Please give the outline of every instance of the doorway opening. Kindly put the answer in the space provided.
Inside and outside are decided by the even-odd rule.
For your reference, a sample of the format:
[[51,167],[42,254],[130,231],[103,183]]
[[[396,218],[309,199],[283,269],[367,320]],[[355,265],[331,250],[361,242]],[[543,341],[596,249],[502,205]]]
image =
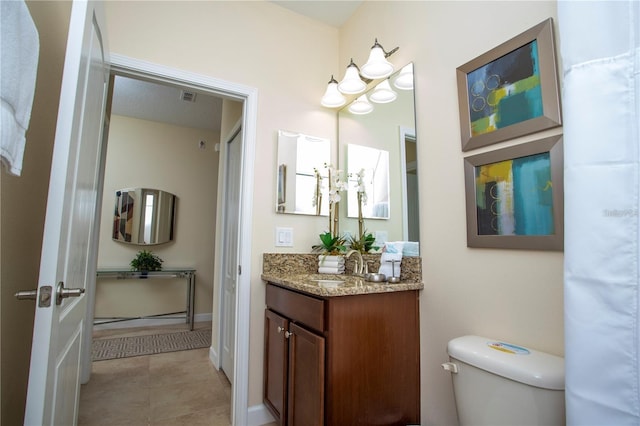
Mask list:
[[[217,98],[240,103],[241,129],[240,133],[242,146],[236,159],[239,172],[238,203],[238,227],[233,239],[237,241],[251,241],[251,212],[252,194],[249,187],[253,181],[253,170],[257,100],[257,93],[255,89],[204,76],[169,68],[116,55],[111,55],[112,74],[173,87],[182,87],[187,94],[186,98],[191,98],[198,93]],[[235,325],[233,368],[228,374],[232,383],[231,414],[232,424],[247,424],[248,406],[248,357],[250,268],[251,244],[238,245],[236,263],[243,268],[237,268],[236,286],[235,315],[232,319]],[[215,342],[215,336],[221,336],[217,327],[223,327],[228,318],[219,317],[220,311],[215,309],[216,303],[214,298],[213,305],[214,342],[210,351],[209,358],[216,368],[220,368],[219,353],[220,342]],[[213,289],[216,297],[220,297],[220,269],[217,264],[214,270]],[[216,232],[215,253],[225,253],[222,239],[222,232]],[[83,369],[90,371],[91,355],[87,353],[83,361]],[[217,187],[223,190],[227,184],[223,175]],[[87,317],[88,323],[92,323],[94,312],[90,308]],[[220,143],[221,162],[224,157],[226,147]],[[208,141],[197,141],[198,149],[208,145]],[[220,230],[220,217],[215,224],[216,230]],[[218,141],[212,141],[209,148],[214,149]],[[150,153],[146,161],[152,161],[153,153]],[[91,333],[91,327],[87,327],[87,332]],[[223,139],[229,135],[221,134]],[[171,169],[166,171],[171,175]],[[210,259],[213,265],[215,259]],[[218,193],[217,200],[221,199]]]

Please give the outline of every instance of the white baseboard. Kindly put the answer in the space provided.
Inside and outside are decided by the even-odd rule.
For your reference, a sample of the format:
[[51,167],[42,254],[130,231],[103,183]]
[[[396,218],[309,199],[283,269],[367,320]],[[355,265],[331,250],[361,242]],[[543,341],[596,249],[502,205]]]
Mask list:
[[220,367],[219,361],[219,357],[213,346],[212,345],[209,349],[209,357],[210,361],[216,370],[220,370],[219,365]]
[[259,426],[274,422],[275,420],[264,404],[258,404],[260,405],[255,405],[248,408],[248,426]]
[[[167,325],[178,324],[186,324],[185,319],[181,318],[162,319],[160,318],[144,318],[140,319],[136,319],[93,325],[93,330],[101,330],[125,328],[142,327]],[[212,322],[212,313],[205,313],[203,314],[194,314],[194,322]]]

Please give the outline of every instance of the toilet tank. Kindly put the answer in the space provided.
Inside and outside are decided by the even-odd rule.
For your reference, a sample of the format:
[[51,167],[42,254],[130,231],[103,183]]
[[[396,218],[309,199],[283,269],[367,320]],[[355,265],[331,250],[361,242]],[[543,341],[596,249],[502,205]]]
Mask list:
[[456,405],[460,425],[489,426],[505,425],[512,426],[532,425],[551,426],[565,425],[564,383],[564,358],[509,343],[478,336],[464,336],[452,340],[448,343],[449,363],[442,364],[445,369],[451,371]]

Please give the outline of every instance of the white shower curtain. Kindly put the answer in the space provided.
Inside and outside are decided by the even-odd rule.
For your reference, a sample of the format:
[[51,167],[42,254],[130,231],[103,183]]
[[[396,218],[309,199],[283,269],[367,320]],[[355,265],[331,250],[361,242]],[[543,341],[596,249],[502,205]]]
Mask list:
[[565,166],[565,342],[567,425],[640,425],[640,225],[640,157],[640,1],[576,1],[560,0],[558,4],[558,25],[564,76],[563,103]]

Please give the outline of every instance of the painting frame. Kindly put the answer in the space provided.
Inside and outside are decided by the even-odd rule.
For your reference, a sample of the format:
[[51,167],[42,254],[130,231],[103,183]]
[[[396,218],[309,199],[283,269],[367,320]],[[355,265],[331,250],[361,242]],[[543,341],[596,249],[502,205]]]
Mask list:
[[[562,251],[564,239],[564,206],[563,202],[564,192],[563,183],[564,179],[563,170],[563,135],[559,134],[480,154],[464,157],[465,190],[467,229],[467,246],[475,248],[494,248],[515,249],[548,250]],[[484,166],[516,159],[534,156],[549,153],[548,158],[552,193],[551,197],[552,203],[551,210],[553,233],[545,235],[491,235],[481,234],[479,225],[478,196],[476,173],[478,167]]]
[[[467,151],[562,125],[561,110],[552,17],[548,19],[457,68],[456,73],[458,92],[462,151]],[[532,118],[518,117],[513,112],[519,109],[504,106],[505,126],[474,135],[471,113],[478,110],[481,106],[476,101],[485,97],[469,99],[474,86],[469,86],[469,75],[477,71],[493,66],[500,66],[500,60],[504,64],[510,63],[509,58],[528,46],[533,45],[534,41],[537,48],[535,52],[537,61],[530,59],[539,79],[535,88],[536,98],[530,103],[535,105],[536,115]],[[494,104],[490,100],[491,92],[487,93],[486,99],[489,112],[495,107],[497,111],[500,106],[494,91]],[[489,86],[491,76],[487,78],[486,90],[495,89],[500,83],[492,79]],[[480,114],[493,117],[491,122],[495,124],[495,117],[500,117],[500,113],[481,112]],[[500,86],[503,92],[505,86]],[[508,87],[515,87],[514,83]],[[495,74],[498,78],[500,82],[500,76]],[[512,100],[517,98],[512,96]]]

